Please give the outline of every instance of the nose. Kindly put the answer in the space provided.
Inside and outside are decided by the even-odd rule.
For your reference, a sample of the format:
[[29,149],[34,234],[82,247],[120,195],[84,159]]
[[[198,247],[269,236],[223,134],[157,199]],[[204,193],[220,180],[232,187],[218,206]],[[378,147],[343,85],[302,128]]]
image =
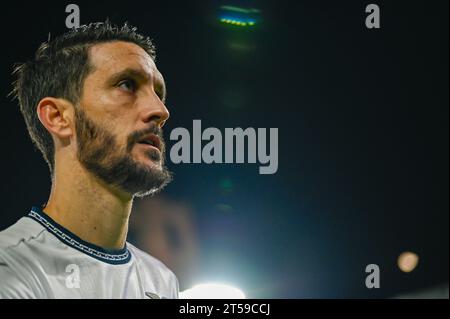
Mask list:
[[143,113],[143,121],[146,123],[153,121],[157,123],[159,127],[163,127],[168,118],[169,118],[170,114],[164,103],[154,93],[151,98],[145,100],[145,107]]

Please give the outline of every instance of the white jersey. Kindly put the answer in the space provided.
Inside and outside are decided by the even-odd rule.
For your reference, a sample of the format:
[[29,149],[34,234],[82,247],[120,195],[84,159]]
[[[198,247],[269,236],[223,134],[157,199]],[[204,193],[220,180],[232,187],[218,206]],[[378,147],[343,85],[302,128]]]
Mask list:
[[126,242],[125,249],[117,250],[106,250],[84,241],[54,221],[38,207],[33,207],[29,214],[10,227],[0,233],[0,298],[148,298],[152,299],[165,298],[178,298],[178,282],[176,276],[161,262]]

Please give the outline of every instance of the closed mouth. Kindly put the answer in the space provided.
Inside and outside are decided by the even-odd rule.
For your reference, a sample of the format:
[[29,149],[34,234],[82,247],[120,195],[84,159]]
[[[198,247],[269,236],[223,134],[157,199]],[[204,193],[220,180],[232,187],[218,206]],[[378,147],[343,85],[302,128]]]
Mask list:
[[148,135],[147,135],[138,141],[139,144],[143,144],[155,147],[156,148],[159,150],[161,150],[161,142],[159,138],[159,137],[154,134],[150,134]]

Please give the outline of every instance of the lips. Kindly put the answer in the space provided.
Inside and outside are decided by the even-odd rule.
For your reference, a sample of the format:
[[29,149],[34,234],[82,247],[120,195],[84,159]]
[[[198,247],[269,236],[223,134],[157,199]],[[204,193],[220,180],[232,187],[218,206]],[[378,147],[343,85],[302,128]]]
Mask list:
[[139,140],[138,143],[141,144],[152,146],[156,148],[160,151],[161,151],[161,142],[159,138],[159,137],[154,134],[148,134]]

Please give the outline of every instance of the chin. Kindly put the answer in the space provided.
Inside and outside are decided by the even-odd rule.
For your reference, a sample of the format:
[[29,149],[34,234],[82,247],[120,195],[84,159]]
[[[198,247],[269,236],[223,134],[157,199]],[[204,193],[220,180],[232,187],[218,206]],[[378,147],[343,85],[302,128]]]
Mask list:
[[147,167],[152,170],[156,170],[161,171],[163,170],[163,166],[161,162],[162,161],[149,159],[148,158],[143,161],[139,162],[146,167]]

